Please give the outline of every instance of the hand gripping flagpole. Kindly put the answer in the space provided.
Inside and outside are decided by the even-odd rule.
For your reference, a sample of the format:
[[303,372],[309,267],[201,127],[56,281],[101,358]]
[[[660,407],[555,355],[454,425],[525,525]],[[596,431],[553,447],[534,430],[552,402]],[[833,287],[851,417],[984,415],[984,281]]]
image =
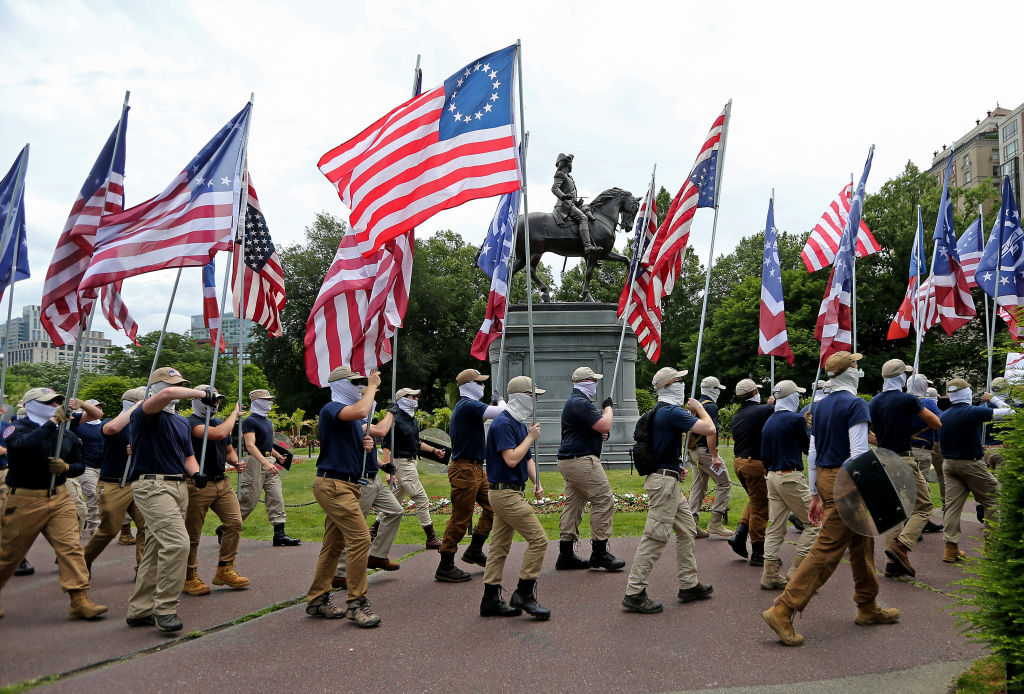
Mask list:
[[[497,366],[497,373],[492,378],[492,396],[504,389],[501,379],[506,330],[509,316],[509,300],[511,293],[511,278],[518,232],[518,225],[515,221],[512,226],[512,235],[510,251],[506,263],[506,297],[505,314],[502,320],[502,325]],[[526,132],[523,136],[522,153],[527,152],[530,133]],[[518,221],[518,208],[515,217]]]
[[[18,216],[24,189],[24,184],[30,145],[26,144],[23,150],[24,156],[20,158],[12,200],[0,239],[0,250],[6,250],[14,233],[15,222]],[[20,248],[14,247],[12,251],[12,260],[10,268],[10,281],[7,289],[8,293],[8,301],[7,322],[5,327],[4,354],[2,366],[0,373],[0,399],[5,393],[7,368],[10,360],[10,330],[13,301],[13,293]]]

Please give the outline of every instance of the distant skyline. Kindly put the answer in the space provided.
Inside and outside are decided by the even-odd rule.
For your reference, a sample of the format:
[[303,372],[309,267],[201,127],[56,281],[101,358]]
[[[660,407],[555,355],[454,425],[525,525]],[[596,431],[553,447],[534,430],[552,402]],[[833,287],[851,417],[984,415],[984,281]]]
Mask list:
[[[556,154],[571,151],[582,196],[618,185],[642,197],[655,162],[658,185],[676,194],[714,118],[730,97],[734,105],[724,162],[716,256],[730,252],[741,237],[762,231],[772,187],[778,229],[801,233],[810,229],[853,171],[860,172],[870,144],[877,145],[868,194],[902,171],[908,160],[927,170],[933,152],[966,132],[996,104],[1012,109],[1024,100],[1024,82],[1019,77],[1019,50],[1000,28],[1021,26],[1024,8],[1012,3],[999,7],[998,19],[953,2],[832,4],[814,3],[704,5],[681,3],[593,3],[562,7],[530,1],[507,6],[437,2],[248,3],[198,2],[136,6],[100,0],[89,2],[0,3],[0,90],[0,166],[5,172],[27,141],[32,145],[27,177],[26,212],[32,278],[15,285],[15,316],[24,304],[39,304],[47,266],[75,196],[117,118],[125,89],[132,91],[127,137],[126,206],[137,204],[161,191],[205,143],[256,92],[248,161],[272,237],[278,246],[303,241],[303,230],[320,210],[348,219],[348,211],[315,166],[319,157],[409,97],[417,53],[428,89],[479,56],[522,39],[525,124],[531,134],[527,173],[530,211],[549,211],[555,200],[549,192]],[[123,295],[143,334],[160,328],[175,271],[165,271],[126,280]],[[474,245],[481,243],[498,199],[486,199],[439,214],[416,230],[419,238],[450,228]],[[169,329],[184,333],[202,304],[201,270],[185,268]],[[706,263],[714,212],[701,209],[691,230],[694,249]],[[95,327],[125,345],[125,337],[97,320]]]

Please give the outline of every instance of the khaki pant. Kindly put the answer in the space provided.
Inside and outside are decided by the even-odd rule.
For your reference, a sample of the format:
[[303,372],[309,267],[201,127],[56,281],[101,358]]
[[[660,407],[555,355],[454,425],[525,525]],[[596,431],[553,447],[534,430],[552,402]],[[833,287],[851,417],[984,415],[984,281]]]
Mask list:
[[504,565],[511,546],[514,533],[518,532],[528,543],[518,577],[523,580],[536,579],[541,570],[546,550],[547,540],[546,534],[532,507],[525,499],[525,493],[512,489],[495,490],[491,489],[488,494],[491,507],[494,513],[494,522],[483,580],[485,584],[501,585]]
[[697,566],[694,552],[696,527],[686,499],[682,493],[680,482],[675,476],[656,474],[647,475],[643,485],[649,496],[649,509],[644,531],[635,553],[627,584],[626,595],[637,595],[647,587],[651,570],[662,553],[672,532],[676,532],[676,547],[677,575],[680,589],[688,589],[697,585]]
[[203,526],[208,510],[212,510],[220,520],[223,530],[219,551],[219,563],[234,563],[237,557],[242,521],[239,505],[233,486],[228,480],[224,479],[217,482],[210,482],[202,489],[197,489],[192,481],[188,481],[188,506],[185,518],[185,524],[189,539],[189,550],[187,562],[187,569],[198,568],[198,548]]
[[847,550],[854,582],[854,600],[857,605],[871,605],[876,601],[879,585],[874,563],[874,538],[859,535],[847,527],[839,515],[834,498],[834,486],[839,468],[819,468],[817,472],[817,486],[823,509],[823,523],[814,544],[779,598],[779,602],[796,611],[802,611],[815,593],[834,572]]
[[98,500],[99,468],[86,467],[83,473],[78,479],[81,486],[87,510],[84,536],[91,536],[99,526],[100,522],[100,514]]
[[285,523],[287,518],[284,504],[281,479],[279,474],[267,474],[258,460],[250,455],[246,455],[245,460],[246,466],[244,471],[239,473],[238,492],[237,496],[241,515],[243,522],[255,508],[262,492],[269,522],[273,525]]
[[76,512],[79,518],[79,535],[82,536],[85,532],[88,511],[86,503],[84,499],[84,493],[79,478],[67,478],[64,487],[69,494],[72,502],[76,508]]
[[802,471],[793,470],[787,472],[769,471],[766,483],[770,522],[765,538],[764,557],[766,561],[780,561],[780,549],[784,541],[790,512],[794,514],[805,526],[797,543],[796,556],[806,556],[819,532],[818,528],[810,523],[808,516],[811,495],[807,481]]
[[579,539],[579,528],[587,502],[591,502],[591,536],[593,540],[608,540],[612,535],[614,503],[614,497],[606,474],[598,456],[590,455],[577,458],[558,460],[557,467],[565,482],[565,503],[559,519],[560,541],[575,541]]
[[312,583],[307,594],[307,603],[331,590],[332,582],[342,550],[349,549],[346,572],[347,580],[347,603],[367,595],[366,564],[371,543],[364,515],[360,507],[361,486],[356,483],[319,477],[315,477],[313,484],[313,495],[325,513],[325,532]]
[[[360,490],[359,505],[364,518],[376,509],[379,526],[378,531],[369,548],[369,556],[383,559],[387,558],[399,529],[403,513],[403,509],[388,485],[380,481],[378,475]],[[347,549],[342,549],[335,576],[340,577],[346,576]]]
[[175,615],[185,580],[189,545],[189,539],[184,520],[188,502],[187,482],[139,479],[131,484],[135,504],[145,520],[146,541],[136,580],[135,590],[129,600],[127,617],[131,618],[149,615]]
[[961,537],[961,516],[968,494],[973,493],[976,500],[985,508],[985,520],[993,523],[996,519],[996,503],[1000,486],[998,481],[982,460],[974,459],[945,459],[943,470],[946,481],[946,506],[944,512],[944,537],[947,542],[959,544]]
[[136,566],[140,565],[145,546],[145,520],[135,504],[131,486],[120,487],[120,483],[101,481],[97,490],[100,524],[96,531],[90,538],[84,549],[85,563],[90,566],[112,540],[118,536],[126,513],[134,520],[138,530],[135,548]]
[[696,451],[696,456],[690,455],[689,457],[695,468],[693,484],[689,497],[689,508],[691,514],[698,514],[706,493],[709,479],[713,479],[716,486],[715,500],[712,508],[713,512],[725,513],[728,509],[731,484],[727,468],[723,468],[721,472],[716,474],[711,467],[711,456],[708,448],[698,447]]
[[911,449],[911,453],[918,465],[918,467],[926,481],[928,480],[929,471],[934,467],[940,492],[940,497],[945,504],[945,482],[943,472],[943,459],[939,451],[937,442],[932,449],[918,448],[916,447]]
[[[912,455],[903,457],[914,474],[916,485],[915,507],[910,517],[903,526],[902,530],[898,534],[898,539],[908,550],[912,550],[921,534],[930,517],[931,512],[934,508],[931,499],[929,484],[920,469],[915,457]],[[885,538],[887,546],[897,533],[894,531],[886,534]]]
[[58,565],[60,586],[65,591],[89,589],[89,578],[80,541],[77,512],[66,490],[57,488],[52,496],[46,496],[46,490],[16,490],[8,495],[0,537],[0,590],[5,585],[28,552],[40,532],[55,551]]
[[740,522],[748,524],[750,542],[764,541],[766,527],[769,517],[769,507],[765,468],[761,460],[747,457],[737,457],[734,462],[735,472],[748,497],[748,501],[743,511]]
[[400,486],[395,495],[400,504],[407,496],[415,502],[415,510],[420,525],[424,527],[432,524],[429,508],[429,499],[420,481],[416,460],[408,458],[395,458],[394,462],[397,469],[395,476]]
[[475,505],[480,504],[482,511],[481,516],[473,532],[486,538],[490,533],[493,523],[493,513],[488,498],[489,484],[482,464],[462,459],[453,459],[448,466],[448,475],[451,487],[451,514],[446,526],[440,551],[453,553],[471,525]]

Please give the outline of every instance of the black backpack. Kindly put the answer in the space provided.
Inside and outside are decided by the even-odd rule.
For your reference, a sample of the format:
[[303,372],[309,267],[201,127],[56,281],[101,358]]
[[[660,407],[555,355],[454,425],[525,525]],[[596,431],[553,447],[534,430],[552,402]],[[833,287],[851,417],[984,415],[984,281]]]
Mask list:
[[653,447],[653,437],[654,413],[659,409],[660,403],[642,415],[637,421],[634,432],[635,444],[630,451],[632,466],[636,468],[639,475],[644,476],[651,474],[657,469],[658,460]]

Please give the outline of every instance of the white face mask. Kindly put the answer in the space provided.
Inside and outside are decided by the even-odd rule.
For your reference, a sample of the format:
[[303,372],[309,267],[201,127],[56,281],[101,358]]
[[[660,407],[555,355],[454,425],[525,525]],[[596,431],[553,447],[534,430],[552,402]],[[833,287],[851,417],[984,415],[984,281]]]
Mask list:
[[136,403],[132,401],[122,400],[122,412],[126,412],[132,408]]
[[256,399],[251,402],[250,408],[252,413],[258,415],[265,417],[271,411],[273,404],[272,400],[264,399]]
[[596,381],[582,381],[574,384],[574,389],[578,390],[589,398],[593,398],[596,394],[597,389],[597,385]]
[[971,404],[973,397],[973,391],[969,387],[964,389],[955,391],[948,394],[949,399],[951,404]]
[[755,392],[754,395],[747,399],[747,402],[751,402],[758,405],[761,401],[761,397],[759,392]]
[[906,383],[906,373],[897,376],[884,378],[883,385],[883,392],[890,391],[902,391]]
[[831,382],[833,391],[838,391],[842,390],[850,393],[856,395],[860,377],[863,377],[863,371],[853,367],[850,367],[842,373],[831,377]]
[[418,407],[418,400],[407,397],[401,397],[397,402],[398,407],[409,416],[413,416]]
[[775,411],[783,411],[796,412],[799,406],[799,393],[795,392],[783,398],[778,398],[775,403]]
[[[194,399],[190,402],[192,402],[193,413],[201,417],[206,417],[207,414],[210,408],[207,407],[200,399]],[[209,413],[212,418],[213,411],[209,412]]]
[[915,375],[909,382],[908,392],[923,398],[927,393],[928,386],[926,378],[921,375]]
[[[152,385],[150,393],[152,396],[170,386],[167,383],[159,382]],[[171,414],[176,414],[176,407],[179,401],[180,400],[171,400],[162,410]]]
[[37,401],[31,401],[24,404],[28,419],[39,425],[45,424],[54,414],[58,407],[56,404],[48,404]]
[[717,400],[721,392],[721,389],[714,387],[705,387],[701,386],[701,394],[708,398],[717,404]]
[[473,381],[459,387],[460,396],[468,397],[475,400],[480,400],[484,394],[484,384]]
[[685,385],[682,381],[677,381],[661,389],[658,393],[658,400],[673,405],[682,406],[687,400]]
[[346,379],[342,379],[329,384],[332,395],[332,401],[348,406],[353,405],[361,399],[363,388]]
[[507,409],[512,416],[519,422],[524,422],[531,416],[533,409],[533,405],[531,393],[516,393],[509,395]]

